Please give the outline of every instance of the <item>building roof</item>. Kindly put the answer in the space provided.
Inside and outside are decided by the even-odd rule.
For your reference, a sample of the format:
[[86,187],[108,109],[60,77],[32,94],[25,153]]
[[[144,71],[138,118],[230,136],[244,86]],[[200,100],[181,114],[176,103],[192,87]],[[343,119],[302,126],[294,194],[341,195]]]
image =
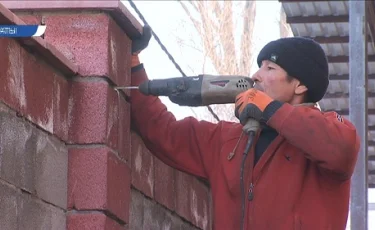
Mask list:
[[[294,36],[302,36],[311,38],[320,43],[325,51],[328,57],[330,73],[330,84],[327,93],[324,98],[319,104],[323,111],[336,111],[349,119],[349,1],[325,1],[279,0],[286,15],[286,19],[293,32]],[[369,187],[375,187],[375,45],[374,41],[375,37],[375,3],[369,0],[368,15],[369,22],[368,33],[368,108],[367,114],[368,124],[368,156]]]

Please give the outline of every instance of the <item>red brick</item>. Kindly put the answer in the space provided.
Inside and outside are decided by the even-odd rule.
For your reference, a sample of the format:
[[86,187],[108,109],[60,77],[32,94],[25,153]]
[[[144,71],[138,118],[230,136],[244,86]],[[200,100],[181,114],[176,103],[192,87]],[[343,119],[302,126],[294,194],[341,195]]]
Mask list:
[[119,113],[118,138],[118,147],[119,157],[124,160],[130,164],[131,150],[131,140],[130,127],[131,123],[130,118],[130,105],[121,97],[120,96],[119,103]]
[[79,210],[107,210],[112,213],[125,222],[128,222],[129,216],[130,188],[130,170],[126,163],[119,161],[117,157],[106,148],[84,148],[70,149],[69,154],[68,194],[68,208]]
[[70,99],[71,113],[70,111],[69,138],[69,142],[79,144],[106,144],[114,149],[117,149],[118,141],[118,100],[117,93],[112,89],[108,87],[108,83],[101,81],[75,81],[72,86],[72,91]]
[[[121,100],[117,92],[111,88],[108,87],[107,90],[107,114],[107,125],[106,129],[107,135],[107,141],[108,145],[114,149],[118,149],[119,145],[121,145],[124,143],[119,143],[120,121],[123,117],[120,117],[120,109],[119,105]],[[124,129],[129,130],[129,125],[125,127],[123,127]],[[129,148],[131,147],[128,144]]]
[[108,75],[108,29],[109,17],[104,14],[68,14],[66,13],[62,15],[50,14],[45,16],[45,22],[48,28],[45,33],[45,40],[52,44],[68,58],[80,67],[79,73],[83,76],[104,76]]
[[16,41],[12,39],[2,38],[0,41],[0,51],[3,55],[0,55],[0,62],[2,66],[0,73],[0,82],[1,88],[0,93],[0,97],[4,103],[12,108],[17,111],[21,111],[21,106],[24,107],[26,106],[24,79],[24,60],[26,57],[26,52],[19,45]]
[[209,217],[209,210],[210,206],[209,197],[209,193],[207,185],[206,185],[194,177],[192,185],[192,189],[190,195],[191,202],[190,203],[190,207],[192,218],[192,223],[198,227],[202,229],[208,229]]
[[175,171],[176,175],[175,179],[176,187],[176,213],[187,220],[191,221],[192,219],[191,206],[191,188],[193,181],[193,177],[183,172],[177,170]]
[[46,24],[48,28],[45,33],[45,40],[51,43],[69,59],[79,66],[79,74],[82,76],[105,76],[109,78],[118,85],[127,85],[130,81],[130,55],[131,49],[130,47],[131,41],[112,18],[108,15],[103,13],[80,14],[74,13],[69,14],[49,13],[44,16]]
[[1,56],[0,62],[4,66],[0,72],[0,82],[2,89],[0,92],[0,96],[5,103],[18,112],[40,127],[51,133],[54,133],[62,139],[67,140],[67,116],[68,102],[66,98],[69,94],[67,81],[52,68],[38,58],[38,56],[34,56],[27,52],[15,41],[4,38],[0,42],[0,50],[5,54]]
[[123,230],[127,229],[123,226],[122,226],[113,220],[101,213],[90,213],[86,214],[72,214],[68,215],[67,220],[67,229],[70,230]]
[[154,193],[154,169],[153,156],[144,145],[140,137],[136,133],[132,132],[131,135],[131,146],[132,154],[131,158],[132,178],[132,182],[133,186],[149,197],[153,197]]
[[129,223],[130,196],[131,190],[131,169],[126,163],[119,161],[115,155],[111,153],[108,160],[108,176],[107,181],[108,179],[107,191],[108,207],[112,207],[114,213],[118,213],[118,215],[124,222]]
[[70,99],[70,113],[69,122],[70,120],[69,129],[69,142],[74,143],[86,144],[93,143],[104,143],[106,139],[107,108],[107,84],[103,82],[73,82],[72,87],[72,91]]
[[131,81],[130,75],[131,65],[131,60],[130,56],[131,52],[131,41],[128,36],[126,36],[122,30],[114,20],[110,19],[109,22],[109,38],[108,42],[109,58],[108,62],[109,66],[109,76],[113,81],[119,85],[130,85]]
[[71,90],[71,83],[64,78],[58,76],[54,78],[54,87],[53,110],[53,133],[64,141],[68,141],[68,128],[69,122],[68,124],[69,97]]
[[27,118],[37,124],[44,129],[52,133],[53,131],[53,108],[54,88],[54,80],[57,75],[54,70],[43,62],[38,58],[34,56],[26,55],[24,62],[24,77],[23,81],[24,85],[24,95],[25,99],[24,104],[21,111]]
[[174,175],[175,177],[174,169],[165,164],[161,161],[155,157],[154,160],[155,179],[154,192],[154,196],[156,201],[163,205],[167,207],[168,209],[173,210],[175,209],[175,180]]

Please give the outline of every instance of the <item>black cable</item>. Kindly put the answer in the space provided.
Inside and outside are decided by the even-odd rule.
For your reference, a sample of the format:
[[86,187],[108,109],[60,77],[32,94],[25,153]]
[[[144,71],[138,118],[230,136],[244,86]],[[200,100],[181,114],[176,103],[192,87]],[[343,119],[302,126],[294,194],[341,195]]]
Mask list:
[[242,201],[241,220],[241,230],[244,230],[245,208],[246,201],[245,197],[246,197],[245,193],[244,180],[244,169],[246,158],[249,152],[252,145],[253,140],[255,135],[255,132],[254,131],[250,131],[247,143],[242,157],[242,160],[240,172],[240,178],[241,196]]
[[[169,52],[165,46],[163,44],[160,39],[152,29],[152,34],[157,42],[160,46],[162,50],[166,53],[168,57],[175,66],[179,72],[180,72],[183,77],[187,77],[187,75],[183,72],[181,67],[178,64],[173,57]],[[142,14],[138,9],[132,0],[128,0],[130,4],[135,11],[138,15],[139,17],[145,25],[150,25],[146,20]],[[220,121],[219,117],[218,116],[209,105],[207,107],[209,111],[218,122]]]
[[[186,76],[186,75],[182,70],[181,68],[177,63],[173,57],[169,52],[165,46],[163,44],[160,39],[152,29],[152,35],[153,35],[155,39],[161,47],[162,50],[166,53],[168,57],[179,71],[185,78]],[[143,22],[146,25],[150,25],[145,19],[144,17],[138,9],[132,0],[128,0],[133,9],[135,10],[139,17]]]

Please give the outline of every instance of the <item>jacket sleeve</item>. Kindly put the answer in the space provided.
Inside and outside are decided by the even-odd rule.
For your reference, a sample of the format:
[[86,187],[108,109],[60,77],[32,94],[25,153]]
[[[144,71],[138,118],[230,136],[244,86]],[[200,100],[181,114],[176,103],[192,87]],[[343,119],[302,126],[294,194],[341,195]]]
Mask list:
[[353,173],[357,159],[360,145],[359,135],[358,137],[355,126],[351,122],[334,112],[323,113],[317,109],[304,106],[293,106],[284,102],[268,120],[267,124],[274,128],[292,144],[303,151],[308,159],[318,163],[321,168],[344,180],[350,178]]
[[[158,97],[150,96],[146,96],[135,90],[131,92],[131,110],[132,124],[143,140],[146,146],[155,156],[168,165],[179,170],[207,179],[215,164],[216,159],[221,148],[221,135],[222,123],[216,124],[205,121],[199,121],[191,116],[184,119],[177,121],[173,114],[167,110],[166,106],[161,101]],[[138,85],[148,79],[146,72],[142,64],[132,68],[132,85]]]

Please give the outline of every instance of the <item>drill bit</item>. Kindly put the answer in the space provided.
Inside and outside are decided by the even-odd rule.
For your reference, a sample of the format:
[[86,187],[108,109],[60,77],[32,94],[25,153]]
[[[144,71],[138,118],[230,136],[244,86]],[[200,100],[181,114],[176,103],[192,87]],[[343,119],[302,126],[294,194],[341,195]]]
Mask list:
[[115,90],[126,89],[139,89],[139,86],[120,86],[118,87],[114,87]]

